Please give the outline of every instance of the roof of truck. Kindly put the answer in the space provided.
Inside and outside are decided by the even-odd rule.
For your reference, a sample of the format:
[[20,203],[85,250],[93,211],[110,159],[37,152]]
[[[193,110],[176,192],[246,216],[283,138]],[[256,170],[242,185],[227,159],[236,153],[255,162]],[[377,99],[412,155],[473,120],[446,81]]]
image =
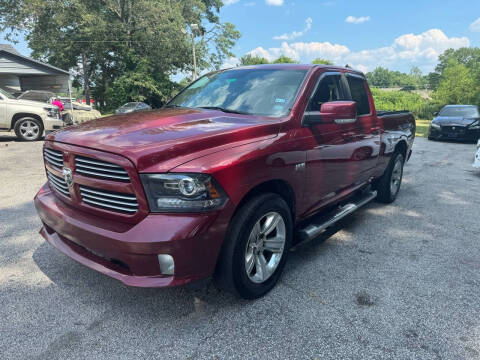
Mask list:
[[314,68],[324,68],[334,70],[340,70],[344,71],[346,70],[353,73],[357,73],[363,75],[361,71],[353,69],[347,66],[345,67],[330,65],[305,64],[261,64],[259,65],[254,65],[240,66],[236,68],[225,69],[227,70],[234,69],[264,68],[262,69],[281,69],[304,70],[308,70]]

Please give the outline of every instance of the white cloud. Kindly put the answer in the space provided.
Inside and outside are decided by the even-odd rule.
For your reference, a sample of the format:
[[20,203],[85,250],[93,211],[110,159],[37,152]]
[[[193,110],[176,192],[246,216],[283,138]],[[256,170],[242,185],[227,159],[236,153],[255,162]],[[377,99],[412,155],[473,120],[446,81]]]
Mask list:
[[305,28],[301,31],[294,31],[290,33],[285,33],[276,37],[275,35],[273,39],[278,40],[291,40],[302,36],[310,30],[312,26],[313,21],[311,17],[308,17],[305,21]]
[[469,28],[471,32],[480,32],[480,18],[476,19],[478,20],[475,20],[472,24],[471,23]]
[[339,65],[348,64],[363,71],[372,71],[377,65],[401,71],[409,71],[412,66],[419,66],[423,72],[432,71],[438,60],[438,56],[450,47],[456,49],[471,46],[468,37],[449,37],[438,29],[432,29],[420,34],[405,34],[395,39],[392,44],[388,46],[358,51],[351,51],[346,45],[334,44],[327,42],[290,42],[285,41],[278,47],[267,48],[259,47],[249,52],[253,55],[264,57],[271,61],[283,55],[293,58],[301,62],[308,63],[318,57],[326,58]]
[[244,6],[249,7],[255,6],[256,4],[256,3],[252,1],[253,2],[250,2],[244,3]]
[[231,58],[226,59],[222,65],[221,64],[221,69],[225,69],[235,67],[239,65],[240,61],[238,58],[234,57],[229,57]]
[[282,6],[284,2],[284,0],[265,0],[266,4],[272,6]]
[[364,23],[370,21],[370,16],[364,16],[358,17],[352,16],[348,16],[345,20],[345,22],[355,24],[359,24]]
[[224,5],[227,6],[234,4],[240,1],[238,0],[223,0]]

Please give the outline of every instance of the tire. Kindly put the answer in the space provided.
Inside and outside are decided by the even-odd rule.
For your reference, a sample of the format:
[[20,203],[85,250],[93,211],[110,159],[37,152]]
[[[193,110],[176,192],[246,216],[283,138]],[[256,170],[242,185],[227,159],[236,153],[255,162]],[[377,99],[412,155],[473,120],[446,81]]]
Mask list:
[[36,141],[42,138],[44,128],[42,122],[34,118],[29,117],[25,117],[20,119],[16,121],[14,128],[15,133],[18,139],[22,141]]
[[[268,293],[276,284],[285,266],[293,237],[293,222],[290,208],[280,196],[272,193],[267,193],[254,198],[247,202],[237,213],[232,220],[220,256],[215,276],[215,280],[220,287],[244,299],[256,299]],[[273,222],[276,226],[267,226]],[[281,239],[284,238],[283,244]]]
[[399,152],[395,152],[392,157],[386,170],[382,177],[377,181],[374,187],[378,193],[377,197],[377,201],[388,204],[394,202],[397,197],[400,190],[402,180],[403,176],[403,169],[405,160],[404,155]]

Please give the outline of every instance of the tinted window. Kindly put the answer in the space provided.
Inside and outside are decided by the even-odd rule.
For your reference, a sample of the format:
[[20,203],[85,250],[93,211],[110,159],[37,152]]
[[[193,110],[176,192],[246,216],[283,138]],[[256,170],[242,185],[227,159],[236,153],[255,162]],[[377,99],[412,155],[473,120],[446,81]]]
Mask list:
[[370,108],[366,89],[364,80],[360,78],[349,76],[347,78],[351,92],[352,100],[357,103],[357,111],[359,116],[363,115],[370,114]]
[[219,107],[224,109],[257,115],[270,116],[274,117],[287,115],[293,105],[297,92],[305,77],[306,70],[266,69],[234,69],[204,76],[191,85],[170,102],[167,106],[175,105],[194,108],[205,107]]
[[336,101],[343,100],[341,93],[340,81],[341,77],[340,75],[329,75],[322,78],[308,106],[307,111],[320,111],[321,105],[326,102]]
[[450,106],[442,109],[439,115],[441,116],[450,117],[479,117],[479,113],[477,108],[473,106],[457,107],[450,107]]

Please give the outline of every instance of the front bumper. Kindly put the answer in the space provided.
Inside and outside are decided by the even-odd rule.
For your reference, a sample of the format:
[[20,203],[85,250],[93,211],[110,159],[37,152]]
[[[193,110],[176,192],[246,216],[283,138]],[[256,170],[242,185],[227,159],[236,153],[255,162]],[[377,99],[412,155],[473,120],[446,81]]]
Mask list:
[[451,127],[447,127],[448,130],[443,127],[439,129],[430,126],[428,136],[430,139],[443,140],[471,141],[477,141],[480,137],[480,130],[476,129],[473,130],[463,126],[457,126],[455,130],[452,130]]
[[64,124],[63,120],[56,118],[49,117],[45,117],[43,120],[44,129],[46,133],[51,133],[49,132],[55,131],[62,128],[66,124]]
[[[83,265],[116,279],[129,286],[146,287],[167,287],[183,285],[209,277],[214,271],[217,259],[233,210],[233,205],[229,201],[221,211],[198,214],[149,214],[137,224],[128,224],[99,217],[71,207],[58,198],[50,189],[48,185],[44,185],[35,198],[35,206],[43,224],[40,233],[48,242],[60,251]],[[175,271],[173,276],[161,275],[157,254],[170,254],[175,260]]]

